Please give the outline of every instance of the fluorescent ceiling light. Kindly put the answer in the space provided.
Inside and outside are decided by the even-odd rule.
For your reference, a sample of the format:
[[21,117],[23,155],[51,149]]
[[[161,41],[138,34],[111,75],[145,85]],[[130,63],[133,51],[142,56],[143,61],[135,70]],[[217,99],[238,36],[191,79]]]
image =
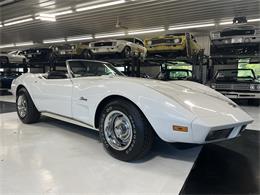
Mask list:
[[93,36],[91,35],[82,35],[78,36],[75,36],[67,37],[67,40],[68,42],[75,41],[88,40],[93,39]]
[[28,41],[30,42],[25,42],[15,43],[15,46],[18,47],[23,46],[27,46],[34,45],[33,41]]
[[65,42],[65,39],[64,38],[61,38],[57,39],[51,39],[43,40],[44,45],[45,44],[52,43],[60,43]]
[[36,16],[35,19],[38,19],[46,21],[56,21],[56,16],[59,16],[73,13],[73,11],[71,9],[69,10],[62,11],[58,12],[54,12],[50,13],[48,12],[38,13],[34,16]]
[[54,15],[42,13],[38,16],[34,18],[37,19],[39,19],[43,21],[50,21],[55,22],[56,21],[56,17]]
[[11,22],[5,23],[4,22],[4,26],[9,26],[13,25],[27,22],[32,21],[33,21],[33,18],[29,18],[27,19],[19,20]]
[[114,33],[100,34],[96,34],[95,37],[96,39],[103,38],[108,38],[113,37],[124,36],[127,34],[124,32],[117,32],[119,33]]
[[97,0],[88,2],[85,3],[81,3],[76,5],[75,8],[87,7],[88,6],[100,4],[107,2],[111,2],[111,0]]
[[4,45],[0,45],[0,48],[5,48],[14,47],[16,45],[12,44],[6,44]]
[[143,29],[131,31],[128,31],[129,36],[130,35],[134,35],[143,34],[150,33],[161,32],[165,31],[165,28],[163,27],[158,27],[160,28],[157,28]]
[[41,7],[45,7],[55,5],[55,1],[47,1],[39,3],[40,8]]
[[234,23],[231,21],[227,21],[225,22],[220,22],[219,25],[229,25]]
[[50,15],[57,16],[64,15],[73,13],[73,11],[72,10],[69,10],[60,12],[54,13],[53,13]]
[[0,27],[4,27],[3,26],[0,22]]
[[77,12],[89,10],[100,8],[105,7],[116,5],[121,4],[127,2],[124,0],[118,0],[116,1],[111,2],[100,4],[94,5],[85,7],[79,8],[76,9]]
[[260,18],[256,18],[258,19],[249,19],[248,22],[256,22],[260,21]]
[[178,26],[170,26],[168,30],[178,30],[189,29],[200,28],[211,27],[216,25],[213,23],[206,23],[204,24],[198,24],[192,25]]

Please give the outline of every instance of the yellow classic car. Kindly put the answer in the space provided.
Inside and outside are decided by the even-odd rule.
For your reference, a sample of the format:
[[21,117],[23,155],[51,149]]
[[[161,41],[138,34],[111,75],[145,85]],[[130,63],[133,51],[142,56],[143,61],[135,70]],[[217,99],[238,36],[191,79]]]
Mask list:
[[191,57],[197,55],[201,49],[193,35],[189,33],[176,33],[174,34],[169,34],[162,36],[156,37],[149,39],[145,39],[144,43],[146,48],[147,48],[148,55],[163,55],[163,56],[167,55],[168,57],[177,56],[184,56]]

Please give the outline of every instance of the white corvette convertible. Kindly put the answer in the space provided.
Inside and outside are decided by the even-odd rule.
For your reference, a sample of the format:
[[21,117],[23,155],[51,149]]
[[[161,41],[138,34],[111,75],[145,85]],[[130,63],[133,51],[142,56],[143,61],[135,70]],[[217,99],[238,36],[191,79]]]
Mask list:
[[45,115],[69,122],[87,127],[91,129],[99,130],[101,139],[107,151],[113,156],[121,160],[130,161],[141,157],[148,152],[152,144],[155,133],[163,140],[167,142],[172,142],[195,143],[201,144],[229,139],[239,136],[246,127],[246,125],[252,122],[252,118],[229,99],[217,92],[203,85],[187,81],[174,81],[170,82],[126,77],[111,65],[105,62],[84,60],[68,60],[66,63],[67,67],[67,71],[57,71],[44,74],[24,74],[12,82],[12,92],[16,95],[17,111],[18,115],[22,122],[27,123],[33,123],[38,121],[41,114]]

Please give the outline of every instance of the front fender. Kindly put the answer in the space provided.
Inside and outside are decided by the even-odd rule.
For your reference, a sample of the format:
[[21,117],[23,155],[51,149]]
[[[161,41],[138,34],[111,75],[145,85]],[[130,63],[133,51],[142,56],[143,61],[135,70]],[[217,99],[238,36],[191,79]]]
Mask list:
[[[175,132],[173,132],[172,127],[174,125],[186,126],[191,130],[192,121],[196,118],[194,114],[182,106],[176,101],[167,97],[152,89],[141,85],[136,84],[132,84],[127,86],[127,90],[110,90],[109,93],[105,94],[101,99],[95,106],[95,111],[96,113],[97,108],[99,104],[102,100],[111,96],[120,96],[125,98],[129,100],[135,104],[142,112],[149,122],[159,137],[165,141],[172,142],[172,138]],[[181,133],[182,139],[187,140],[191,139],[192,134],[186,133],[187,134]],[[93,120],[93,125],[95,120],[95,113],[92,112]],[[115,89],[116,87],[110,84],[110,89]]]

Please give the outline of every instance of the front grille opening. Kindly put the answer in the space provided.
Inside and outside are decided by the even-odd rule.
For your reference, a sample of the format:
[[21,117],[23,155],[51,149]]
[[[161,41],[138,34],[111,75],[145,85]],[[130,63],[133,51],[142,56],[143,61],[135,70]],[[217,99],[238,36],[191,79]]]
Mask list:
[[221,139],[228,138],[233,129],[234,128],[231,128],[227,129],[217,130],[213,131],[209,132],[209,133],[206,138],[206,141],[209,141]]
[[239,133],[240,134],[244,131],[246,130],[247,125],[243,125],[240,130]]

